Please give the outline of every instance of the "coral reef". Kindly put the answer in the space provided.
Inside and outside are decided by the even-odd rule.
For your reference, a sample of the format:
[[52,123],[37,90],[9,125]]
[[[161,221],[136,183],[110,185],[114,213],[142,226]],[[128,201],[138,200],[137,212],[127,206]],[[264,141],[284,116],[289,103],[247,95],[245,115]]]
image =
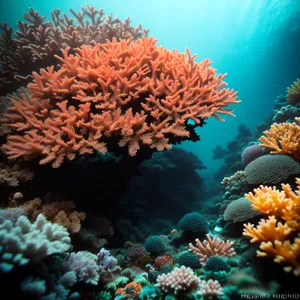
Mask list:
[[300,103],[300,79],[297,79],[292,85],[287,88],[287,98],[290,104],[292,105],[296,105]]
[[186,268],[184,265],[179,268],[175,268],[171,273],[159,275],[157,279],[157,283],[156,285],[162,293],[169,295],[179,295],[177,296],[188,294],[193,291],[197,290],[199,287],[199,282],[198,278],[194,274],[191,268]]
[[261,215],[259,211],[258,211],[252,207],[252,203],[249,199],[245,197],[242,197],[236,200],[235,200],[228,204],[224,212],[223,216],[225,221],[233,221],[234,223],[239,222],[243,222],[257,217]]
[[0,163],[0,185],[6,185],[14,187],[18,186],[20,181],[25,181],[32,180],[34,176],[34,174],[31,170],[27,168],[23,168],[19,165],[18,164],[10,165],[2,163]]
[[63,253],[71,248],[71,241],[66,229],[59,225],[48,222],[44,216],[40,214],[34,223],[30,223],[27,217],[21,215],[14,223],[10,220],[6,220],[0,224],[0,237],[1,251],[0,255],[1,263],[1,270],[7,272],[11,271],[15,265],[23,265],[28,263],[29,261],[34,264],[38,263],[47,256],[57,253]]
[[235,255],[236,254],[233,248],[232,247],[234,243],[234,242],[227,241],[225,242],[215,237],[212,239],[209,234],[206,235],[207,239],[202,244],[199,239],[196,239],[196,246],[194,246],[190,242],[189,247],[190,251],[200,256],[200,261],[202,262],[206,262],[209,257],[216,256],[224,256],[231,257]]
[[[103,153],[113,150],[112,140],[116,140],[119,147],[128,147],[128,155],[135,156],[142,146],[159,151],[170,149],[172,144],[189,139],[193,139],[195,127],[201,125],[204,119],[210,116],[223,120],[218,114],[233,115],[231,109],[225,110],[226,105],[238,103],[234,90],[224,89],[223,75],[215,76],[216,70],[210,67],[211,62],[207,59],[198,64],[188,50],[185,54],[156,47],[156,39],[143,37],[135,42],[123,40],[119,42],[115,39],[111,42],[89,46],[81,46],[75,55],[68,54],[68,50],[63,50],[63,57],[59,58],[63,66],[56,72],[52,66],[38,74],[33,72],[34,81],[27,86],[33,94],[29,102],[25,97],[12,99],[13,105],[5,116],[10,127],[14,129],[14,134],[8,135],[8,142],[2,147],[9,159],[22,158],[28,160],[41,156],[40,164],[52,163],[53,167],[59,167],[65,159],[73,160],[77,154],[90,154],[96,151]],[[192,127],[187,124],[188,120],[193,120],[196,124]]]
[[293,272],[296,276],[300,276],[300,265],[299,261],[300,253],[300,215],[299,211],[300,199],[300,179],[296,178],[298,189],[294,192],[289,184],[282,184],[282,190],[278,190],[274,188],[263,186],[254,190],[254,194],[250,193],[245,196],[252,202],[255,209],[268,216],[268,219],[262,219],[256,227],[252,224],[245,224],[244,235],[250,237],[252,243],[260,243],[260,250],[256,252],[259,257],[272,257],[276,263],[280,263],[285,264],[284,270],[287,272]]
[[265,136],[263,136],[258,140],[261,142],[260,146],[265,148],[272,149],[271,153],[276,154],[283,154],[288,155],[295,159],[295,160],[300,161],[300,117],[295,119],[296,122],[290,123],[281,123],[279,124],[275,123],[271,126],[270,130],[264,132]]
[[69,18],[66,14],[62,14],[60,10],[56,9],[51,13],[52,21],[45,21],[46,17],[42,16],[31,8],[24,16],[25,22],[18,22],[18,29],[15,33],[6,23],[0,26],[2,33],[0,37],[0,78],[1,96],[14,91],[16,88],[26,84],[32,79],[31,72],[37,71],[41,68],[52,65],[57,65],[58,61],[55,55],[61,55],[61,49],[70,48],[73,54],[75,48],[90,44],[94,41],[98,43],[103,43],[114,38],[119,39],[137,39],[148,34],[148,30],[143,30],[141,26],[135,27],[131,26],[129,17],[123,22],[112,16],[105,17],[103,10],[97,10],[93,7],[87,5],[82,7],[80,12],[70,11],[74,18]]
[[265,155],[258,158],[253,161],[246,166],[245,171],[247,178],[248,183],[252,185],[259,185],[263,184],[268,185],[274,185],[285,182],[291,177],[294,177],[300,174],[300,165],[293,159],[286,155],[282,155],[276,154],[274,155]]

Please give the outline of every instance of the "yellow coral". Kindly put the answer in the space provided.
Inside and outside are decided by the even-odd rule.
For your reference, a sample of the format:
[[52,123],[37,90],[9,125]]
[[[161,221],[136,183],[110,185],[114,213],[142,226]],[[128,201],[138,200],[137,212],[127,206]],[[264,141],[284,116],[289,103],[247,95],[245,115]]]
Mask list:
[[284,241],[287,237],[292,231],[292,230],[287,224],[283,224],[280,222],[278,222],[275,216],[269,216],[269,218],[267,219],[261,219],[259,223],[255,229],[254,225],[249,223],[244,225],[245,226],[243,234],[245,236],[246,236],[253,238],[249,241],[252,243],[259,242],[266,242],[271,240],[275,240]]
[[270,129],[264,132],[265,136],[263,136],[258,140],[261,142],[260,146],[273,150],[271,153],[281,154],[285,154],[290,156],[294,158],[295,160],[300,161],[300,118],[296,118],[296,122],[290,123],[282,123],[278,124],[276,123],[272,124]]
[[253,190],[255,194],[251,193],[245,194],[245,197],[249,199],[252,203],[253,208],[259,211],[264,214],[276,216],[283,216],[284,212],[289,205],[290,207],[292,200],[286,197],[285,191],[280,191],[273,187],[273,188],[261,185],[260,187]]
[[299,234],[292,244],[289,240],[284,241],[284,242],[276,240],[272,243],[271,241],[265,242],[260,243],[260,249],[264,251],[257,251],[257,256],[262,257],[267,256],[274,257],[274,262],[279,263],[284,263],[288,265],[284,267],[284,271],[289,272],[293,271],[296,276],[300,276],[300,265],[299,261],[300,255],[300,236]]
[[300,79],[297,79],[292,85],[287,88],[287,97],[290,104],[295,105],[299,103],[300,103]]
[[[284,270],[287,272],[293,272],[296,276],[300,275],[300,189],[300,178],[296,178],[296,182],[298,187],[294,192],[289,184],[282,184],[282,190],[280,191],[275,188],[261,186],[254,190],[254,194],[250,193],[245,195],[253,204],[254,208],[258,210],[264,214],[269,215],[268,219],[262,219],[256,227],[252,224],[244,224],[244,230],[243,235],[251,238],[252,243],[260,242],[260,249],[257,253],[257,256],[263,257],[267,256],[273,258],[275,263],[281,263],[285,264]],[[298,233],[298,236],[292,241],[292,233]]]

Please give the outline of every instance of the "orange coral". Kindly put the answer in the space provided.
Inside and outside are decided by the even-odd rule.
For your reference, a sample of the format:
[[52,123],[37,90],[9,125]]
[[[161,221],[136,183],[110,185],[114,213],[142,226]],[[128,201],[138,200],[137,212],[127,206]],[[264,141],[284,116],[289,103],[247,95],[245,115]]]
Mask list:
[[229,241],[224,242],[224,241],[220,239],[215,237],[212,239],[209,234],[206,234],[207,240],[205,240],[202,244],[199,239],[195,239],[196,245],[197,246],[193,246],[190,242],[189,247],[189,251],[190,251],[200,256],[200,260],[201,262],[205,262],[209,257],[214,256],[224,256],[231,257],[235,255],[236,253],[234,249],[232,247],[234,243]]
[[[274,188],[260,186],[260,188],[254,190],[255,194],[250,193],[245,195],[253,204],[254,208],[265,214],[269,215],[268,220],[262,219],[256,227],[252,224],[244,224],[244,230],[243,235],[251,238],[251,243],[260,242],[260,249],[256,254],[261,257],[268,256],[274,258],[274,262],[279,263],[283,263],[287,265],[283,268],[287,272],[293,271],[296,276],[300,275],[300,190],[300,178],[296,178],[296,182],[298,186],[297,190],[294,192],[289,184],[282,184],[282,189],[281,191]],[[293,239],[294,234],[298,234],[298,237]]]
[[299,162],[300,160],[300,118],[296,118],[296,122],[292,123],[282,123],[278,124],[276,123],[272,124],[270,129],[264,132],[265,136],[262,136],[258,141],[262,142],[259,146],[274,150],[270,153],[283,154],[289,155]]
[[296,104],[300,103],[300,79],[297,79],[292,85],[287,88],[287,96],[289,103],[293,105],[298,105]]
[[125,288],[119,288],[116,290],[116,294],[125,296],[126,297],[130,297],[130,299],[134,299],[140,294],[142,290],[142,286],[140,284],[133,281],[126,285]]
[[[218,114],[233,115],[231,109],[224,109],[227,105],[239,103],[233,90],[223,88],[226,84],[223,80],[226,75],[216,75],[216,70],[210,67],[211,63],[207,58],[198,64],[188,50],[183,55],[177,51],[169,51],[163,47],[157,48],[155,39],[143,37],[135,42],[131,40],[115,41],[89,46],[83,46],[77,50],[77,55],[69,55],[67,50],[63,50],[62,67],[56,72],[53,66],[41,71],[40,75],[33,72],[34,82],[27,86],[33,94],[29,101],[25,96],[12,99],[13,105],[5,117],[5,121],[16,133],[8,137],[8,142],[2,147],[9,159],[23,158],[27,160],[42,156],[41,164],[52,162],[53,167],[57,167],[66,159],[73,160],[76,154],[90,154],[96,151],[104,153],[115,148],[115,142],[120,147],[128,147],[128,154],[134,157],[143,145],[159,151],[171,148],[170,144],[191,138],[195,127],[202,124],[202,120],[210,116],[223,120]],[[195,126],[187,125],[188,120],[194,120]]]
[[172,257],[168,255],[164,255],[164,256],[157,257],[155,260],[154,266],[160,270],[163,265],[168,264],[172,266],[174,263],[174,261]]

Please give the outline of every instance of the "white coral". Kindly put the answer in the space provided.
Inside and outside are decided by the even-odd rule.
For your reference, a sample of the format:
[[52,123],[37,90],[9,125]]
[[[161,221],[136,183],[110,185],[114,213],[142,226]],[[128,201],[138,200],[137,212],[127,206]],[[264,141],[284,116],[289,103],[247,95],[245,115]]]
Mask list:
[[175,294],[175,295],[179,293],[186,294],[195,290],[199,289],[199,281],[196,275],[194,275],[193,270],[188,267],[182,266],[179,268],[175,268],[172,272],[158,276],[157,280],[157,284],[155,286],[159,288],[163,293],[168,294]]
[[15,255],[22,254],[22,256],[29,259],[33,263],[37,263],[47,256],[57,253],[62,253],[70,249],[71,245],[71,241],[67,230],[61,226],[47,221],[44,215],[40,214],[34,223],[31,223],[26,216],[20,216],[14,224],[11,220],[7,220],[0,224],[0,245],[2,249],[2,258],[5,253],[10,253]]

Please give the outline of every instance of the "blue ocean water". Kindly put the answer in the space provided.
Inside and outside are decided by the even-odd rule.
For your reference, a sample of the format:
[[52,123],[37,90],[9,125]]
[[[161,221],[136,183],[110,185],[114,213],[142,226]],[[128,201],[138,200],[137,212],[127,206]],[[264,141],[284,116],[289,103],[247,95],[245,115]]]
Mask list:
[[[298,283],[300,273],[300,84],[300,0],[108,0],[50,0],[1,0],[0,5],[0,266],[0,291],[10,291],[13,299],[27,299],[174,300],[300,299]],[[51,13],[55,8],[73,19],[70,9],[78,12],[87,5],[104,10],[106,18],[111,14],[124,22],[129,17],[133,27],[140,25],[149,31],[148,36],[156,38],[158,46],[183,53],[188,49],[198,63],[208,57],[219,74],[226,74],[227,87],[238,92],[239,105],[230,105],[236,116],[222,115],[224,123],[210,115],[205,125],[195,128],[201,141],[191,141],[194,137],[191,119],[182,123],[192,136],[181,142],[181,135],[167,132],[173,150],[159,151],[160,143],[143,136],[135,143],[140,124],[129,125],[121,118],[132,109],[138,115],[152,91],[149,86],[131,102],[120,105],[109,93],[104,93],[100,75],[90,72],[88,83],[81,81],[78,68],[71,74],[55,59],[46,54],[33,61],[39,38],[18,34],[12,42],[5,34],[5,22],[15,31],[29,23],[23,15],[32,8],[52,24]],[[259,146],[258,140],[271,125],[274,130],[282,128],[275,138],[278,144]],[[168,119],[164,110],[161,119],[156,118],[152,107],[143,121],[149,126]],[[114,103],[108,109],[109,129],[97,123],[107,111],[102,96]],[[50,60],[56,75],[64,68],[64,74],[57,80],[42,70]],[[93,68],[93,57],[78,56],[88,68]],[[45,84],[29,76],[28,70],[40,72]],[[101,72],[119,64],[123,58],[119,61],[110,59]],[[34,53],[26,62],[18,57],[20,47],[24,54]],[[58,88],[61,77],[71,84],[68,88]],[[22,76],[10,76],[15,65]],[[124,127],[115,130],[114,116]],[[157,96],[159,104],[165,101],[163,92]],[[113,84],[124,83],[117,75]],[[102,135],[95,134],[96,123]],[[43,29],[33,27],[35,34]],[[58,30],[69,32],[71,27]],[[118,100],[131,94],[126,92]],[[172,112],[172,121],[178,116]],[[69,58],[74,54],[72,45]],[[119,111],[113,105],[122,106]]]
[[239,105],[234,107],[236,118],[226,117],[226,123],[222,124],[218,121],[210,118],[207,125],[200,130],[201,143],[184,143],[183,147],[199,156],[208,168],[206,176],[218,169],[219,161],[212,160],[212,152],[216,145],[225,145],[236,136],[238,125],[244,124],[253,130],[272,111],[274,100],[278,95],[285,94],[287,88],[299,75],[299,35],[295,34],[299,28],[299,14],[300,6],[298,0],[213,0],[185,1],[157,0],[141,2],[136,0],[86,1],[75,0],[69,1],[59,1],[19,0],[15,1],[3,0],[1,4],[0,23],[7,22],[12,26],[17,26],[17,20],[21,20],[24,13],[30,6],[51,20],[50,13],[55,7],[68,14],[70,7],[77,11],[86,3],[103,9],[107,15],[111,13],[123,21],[129,16],[134,26],[141,24],[144,28],[149,29],[149,35],[154,37],[158,40],[158,44],[170,49],[177,49],[182,52],[188,47],[192,54],[198,54],[197,61],[208,58],[214,62],[213,67],[217,69],[219,73],[228,73],[227,81],[230,87],[238,91],[238,98],[243,102]]

